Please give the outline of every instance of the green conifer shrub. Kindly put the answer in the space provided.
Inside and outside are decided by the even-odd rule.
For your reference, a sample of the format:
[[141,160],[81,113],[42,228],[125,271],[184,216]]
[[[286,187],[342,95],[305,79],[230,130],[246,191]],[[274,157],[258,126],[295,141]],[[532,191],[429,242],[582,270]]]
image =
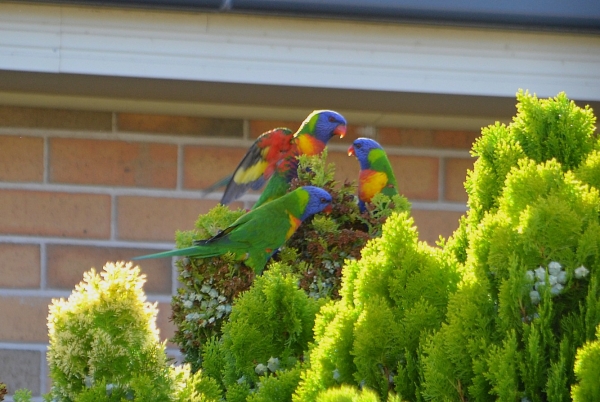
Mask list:
[[552,99],[541,100],[521,91],[518,95],[517,115],[510,125],[496,125],[485,128],[473,148],[474,155],[479,157],[468,177],[466,185],[471,209],[446,247],[461,264],[462,279],[458,291],[449,297],[447,323],[421,345],[422,395],[425,399],[469,401],[566,401],[575,382],[574,365],[578,348],[595,338],[594,331],[600,321],[600,295],[598,291],[600,255],[600,197],[597,186],[599,141],[594,134],[595,118],[589,108],[579,108],[562,93]]
[[309,357],[310,366],[302,373],[302,379],[294,397],[294,401],[317,401],[321,393],[330,388],[342,385],[355,386],[364,386],[373,390],[384,400],[396,391],[402,398],[413,399],[419,392],[419,343],[422,338],[439,328],[445,316],[448,296],[456,287],[459,277],[452,259],[445,258],[442,250],[433,248],[422,242],[418,242],[416,229],[407,213],[396,213],[391,215],[383,226],[381,237],[371,240],[362,251],[361,259],[347,262],[344,268],[340,301],[331,302],[320,310],[315,325],[315,341]]
[[577,351],[576,360],[574,369],[577,381],[571,390],[571,395],[574,402],[591,402],[600,400],[600,382],[598,376],[600,372],[600,324],[596,330],[596,340],[587,343]]
[[[203,356],[204,366],[208,368],[220,367],[220,373],[207,368],[206,372],[220,377],[224,387],[228,388],[235,384],[246,384],[248,391],[255,392],[260,379],[275,375],[280,376],[283,371],[294,369],[298,360],[303,354],[312,338],[312,328],[319,303],[314,299],[307,296],[297,285],[297,278],[289,272],[289,268],[280,264],[273,264],[271,269],[256,279],[251,288],[237,298],[232,312],[223,328],[222,337],[212,343]],[[295,386],[288,391],[290,396]]]
[[84,274],[84,278],[68,299],[53,299],[48,318],[50,345],[47,355],[53,387],[46,400],[63,402],[112,401],[136,400],[141,401],[219,401],[222,393],[215,381],[198,373],[191,375],[189,366],[176,368],[168,365],[165,353],[165,344],[159,341],[156,325],[157,306],[147,302],[142,287],[145,280],[138,267],[122,263],[107,263],[102,272],[98,275],[94,269]]
[[368,389],[364,389],[360,391],[353,387],[346,385],[341,385],[343,386],[328,389],[318,394],[316,401],[319,402],[379,402],[379,399],[376,393]]

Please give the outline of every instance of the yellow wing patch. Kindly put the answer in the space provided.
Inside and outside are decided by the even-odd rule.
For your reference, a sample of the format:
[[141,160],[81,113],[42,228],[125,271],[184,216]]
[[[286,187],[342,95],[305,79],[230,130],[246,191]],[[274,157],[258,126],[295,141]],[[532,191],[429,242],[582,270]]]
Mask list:
[[236,172],[233,179],[237,183],[246,183],[254,181],[258,179],[262,176],[266,169],[268,165],[268,161],[260,161],[246,169],[241,170],[241,169]]

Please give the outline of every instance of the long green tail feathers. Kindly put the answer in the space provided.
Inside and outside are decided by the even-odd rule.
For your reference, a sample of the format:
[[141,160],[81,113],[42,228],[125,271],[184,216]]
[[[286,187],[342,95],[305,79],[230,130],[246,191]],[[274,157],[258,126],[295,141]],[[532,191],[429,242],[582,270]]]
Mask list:
[[196,256],[204,258],[205,257],[212,257],[217,256],[223,254],[222,252],[217,252],[213,251],[211,252],[205,248],[200,246],[187,247],[187,248],[172,250],[146,255],[135,257],[131,260],[139,260],[155,258],[160,258],[178,256]]

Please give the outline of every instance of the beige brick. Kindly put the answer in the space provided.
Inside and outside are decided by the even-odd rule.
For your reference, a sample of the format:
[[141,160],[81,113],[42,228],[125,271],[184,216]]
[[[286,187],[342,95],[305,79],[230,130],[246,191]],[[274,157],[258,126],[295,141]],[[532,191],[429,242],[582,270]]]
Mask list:
[[327,163],[335,165],[335,180],[341,183],[348,181],[357,183],[360,167],[357,159],[353,156],[348,156],[346,152],[335,152],[330,150],[328,153]]
[[9,127],[43,128],[56,129],[83,130],[108,131],[112,130],[112,112],[103,112],[41,108],[20,107],[10,106],[0,106],[0,126]]
[[467,174],[468,169],[472,170],[475,159],[457,158],[450,158],[445,160],[445,185],[444,198],[449,201],[464,202],[466,203],[468,199],[464,184]]
[[437,148],[446,148],[470,150],[476,139],[480,134],[480,132],[468,131],[435,130],[433,144]]
[[333,137],[328,144],[333,144],[337,145],[344,144],[350,146],[357,138],[362,137],[368,137],[370,133],[365,132],[365,126],[363,126],[348,124],[347,127],[346,133],[343,139],[341,139],[337,136]]
[[154,241],[174,241],[175,230],[192,230],[199,214],[204,214],[216,205],[218,201],[212,200],[200,200],[146,197],[134,196],[122,196],[117,199],[118,235],[119,239]]
[[50,143],[50,178],[51,182],[118,186],[175,188],[177,181],[177,147],[174,145],[150,143],[115,141],[63,138],[51,138]]
[[0,136],[0,181],[19,182],[41,182],[43,179],[44,166],[43,165],[43,139],[39,138],[18,136]]
[[109,195],[76,194],[53,192],[10,190],[0,190],[0,210],[4,213],[0,214],[0,233],[10,234],[92,238],[108,238],[110,234],[111,200]]
[[183,186],[188,189],[203,189],[208,187],[225,177],[233,173],[246,153],[248,148],[235,148],[204,146],[185,146],[184,151]]
[[6,384],[8,393],[11,396],[16,390],[25,388],[31,391],[33,396],[39,396],[41,392],[40,376],[42,353],[38,351],[20,350],[6,350],[0,349],[0,377],[0,381]]
[[48,343],[47,328],[48,305],[52,301],[48,298],[36,297],[12,297],[0,296],[0,315],[2,322],[0,326],[0,340],[6,342],[19,342]]
[[[58,245],[48,245],[47,250],[47,284],[49,288],[64,289],[70,290],[83,279],[83,273],[93,268],[99,273],[107,261],[129,261],[132,257],[163,250],[144,250],[129,248]],[[145,293],[162,294],[171,294],[172,275],[171,258],[146,260],[136,263],[141,269],[147,280],[144,286]]]
[[38,245],[8,244],[0,244],[0,287],[7,288],[39,288],[40,284],[40,250]]
[[126,113],[119,113],[117,116],[117,126],[120,131],[153,133],[176,134],[219,137],[243,137],[243,120],[239,119],[224,119],[189,116],[157,115]]
[[249,124],[250,132],[250,137],[254,139],[266,132],[276,128],[283,127],[290,129],[293,132],[297,131],[302,121],[294,121],[272,120],[250,120]]
[[[172,314],[171,303],[159,303],[158,305],[157,326],[159,330],[159,334],[161,341],[173,339],[172,338],[175,334],[177,328],[171,319]],[[169,342],[167,347],[177,347],[173,342]]]
[[440,235],[446,238],[453,234],[453,233],[458,227],[459,219],[464,213],[451,211],[417,210],[413,209],[412,214],[419,233],[419,239],[423,241],[427,241],[430,245],[434,246]]
[[378,130],[378,141],[384,148],[387,146],[411,147],[426,148],[434,147],[434,138],[432,130],[412,129],[385,127],[380,127]]
[[408,156],[401,156],[389,155],[390,162],[392,165],[399,187],[400,193],[410,199],[431,200],[438,200],[438,179],[439,159],[432,157]]

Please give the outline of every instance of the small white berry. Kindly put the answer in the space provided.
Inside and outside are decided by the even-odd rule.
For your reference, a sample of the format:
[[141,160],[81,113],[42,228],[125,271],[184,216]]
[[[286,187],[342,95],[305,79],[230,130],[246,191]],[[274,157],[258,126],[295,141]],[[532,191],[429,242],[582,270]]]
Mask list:
[[567,275],[566,271],[561,271],[557,276],[557,282],[563,285],[566,284],[567,280]]
[[273,372],[277,371],[279,368],[279,359],[274,357],[271,357],[268,361],[268,362],[267,366],[270,371]]
[[556,283],[551,289],[551,293],[552,295],[556,295],[560,294],[564,287],[563,286],[563,285]]
[[530,298],[532,303],[534,304],[538,304],[540,301],[540,295],[538,291],[534,290],[530,291]]
[[562,267],[561,264],[555,261],[551,261],[548,266],[548,270],[551,275],[556,275],[560,272]]
[[575,278],[580,279],[588,275],[589,274],[589,270],[585,267],[583,265],[574,270]]
[[543,267],[539,266],[535,271],[536,276],[539,280],[543,281],[545,279],[546,271]]
[[255,367],[255,370],[256,374],[260,376],[266,373],[267,372],[267,368],[264,364],[260,363]]

